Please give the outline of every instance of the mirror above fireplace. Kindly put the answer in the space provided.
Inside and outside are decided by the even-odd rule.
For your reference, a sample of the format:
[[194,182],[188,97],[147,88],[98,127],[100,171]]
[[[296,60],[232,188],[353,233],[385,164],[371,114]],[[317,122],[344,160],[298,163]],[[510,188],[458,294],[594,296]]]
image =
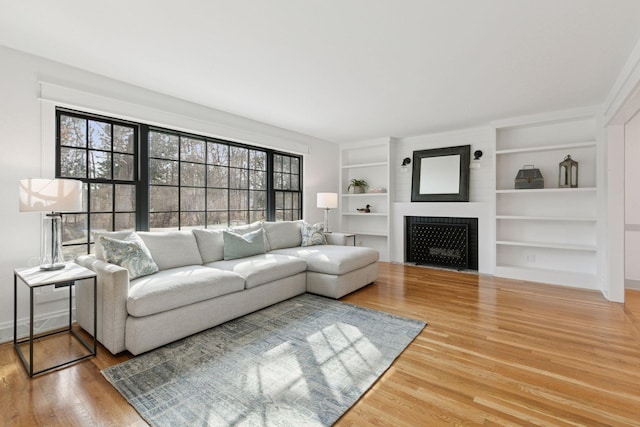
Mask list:
[[470,145],[414,151],[413,156],[413,169],[411,202],[469,202],[469,179]]

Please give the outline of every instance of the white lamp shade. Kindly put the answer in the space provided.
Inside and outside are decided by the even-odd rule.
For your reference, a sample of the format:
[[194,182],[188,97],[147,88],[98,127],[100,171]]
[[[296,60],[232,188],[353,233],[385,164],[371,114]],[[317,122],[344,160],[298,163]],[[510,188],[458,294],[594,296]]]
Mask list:
[[338,193],[317,193],[317,207],[320,208],[330,209],[334,209],[338,207]]
[[20,180],[19,189],[19,210],[22,212],[73,212],[82,210],[82,189],[83,185],[81,181],[68,179],[51,179],[29,178]]

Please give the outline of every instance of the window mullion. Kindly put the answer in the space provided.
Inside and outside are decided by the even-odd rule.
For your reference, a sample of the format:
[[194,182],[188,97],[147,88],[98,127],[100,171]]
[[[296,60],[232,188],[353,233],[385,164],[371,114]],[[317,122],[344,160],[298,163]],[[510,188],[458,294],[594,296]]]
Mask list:
[[275,194],[273,174],[274,174],[274,169],[273,165],[274,157],[273,151],[269,150],[267,153],[267,186],[266,215],[268,221],[275,221]]
[[111,180],[112,202],[111,211],[112,223],[112,227],[114,231],[116,228],[116,195],[115,172],[115,164],[114,141],[114,135],[115,129],[112,123],[109,124],[111,130],[110,135],[110,146],[111,162],[110,166],[111,174]]
[[204,223],[204,228],[208,228],[208,184],[209,186],[208,177],[208,169],[209,165],[208,161],[209,157],[209,144],[206,139],[204,142],[205,153],[204,151],[204,213],[203,217]]
[[149,192],[150,188],[149,173],[149,127],[142,124],[139,128],[139,134],[138,143],[134,148],[134,154],[137,150],[138,161],[136,165],[138,167],[136,181],[136,202],[135,221],[137,230],[145,231],[149,231]]
[[178,137],[178,210],[177,215],[178,229],[181,229],[182,209],[182,205],[181,201],[182,197],[182,158],[181,154],[182,150],[182,137],[180,134]]

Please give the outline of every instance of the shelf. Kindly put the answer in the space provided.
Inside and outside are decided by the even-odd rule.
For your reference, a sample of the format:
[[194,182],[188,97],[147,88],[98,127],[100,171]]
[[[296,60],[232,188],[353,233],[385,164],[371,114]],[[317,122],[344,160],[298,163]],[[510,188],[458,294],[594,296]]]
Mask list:
[[374,216],[381,217],[385,217],[389,215],[386,213],[366,213],[352,212],[354,213],[348,212],[342,212],[341,215],[348,216],[367,216],[374,217]]
[[381,232],[361,231],[353,230],[349,230],[348,233],[359,235],[370,236],[382,237],[386,237],[389,235],[386,233]]
[[560,217],[538,216],[529,216],[507,215],[496,215],[496,219],[503,220],[522,220],[545,221],[553,221],[582,222],[596,222],[598,218],[592,217]]
[[[600,166],[599,155],[599,125],[596,114],[575,111],[570,113],[529,118],[496,126],[495,205],[495,260],[494,275],[526,281],[548,283],[594,289],[598,287],[600,258],[599,241],[599,216],[598,201],[600,178],[597,172]],[[580,188],[559,188],[559,162],[568,153],[580,163]],[[545,178],[546,188],[528,189],[514,189],[514,178],[518,170],[528,164],[535,164]]]
[[342,167],[343,169],[358,168],[374,167],[381,166],[387,166],[389,162],[376,162],[374,163],[365,163],[361,164],[343,165]]
[[349,193],[345,194],[342,194],[342,197],[375,197],[386,196],[389,194],[385,192],[386,193],[363,193],[353,194]]
[[591,148],[596,146],[596,141],[588,141],[584,142],[563,144],[544,146],[509,149],[497,150],[496,155],[523,153],[533,152],[540,151],[554,151],[570,149],[585,148]]
[[[339,178],[340,185],[339,192],[340,206],[338,210],[340,218],[339,227],[345,232],[358,235],[357,245],[371,248],[379,252],[379,259],[384,262],[391,259],[391,247],[390,230],[391,192],[394,188],[394,183],[391,171],[391,149],[393,145],[393,138],[385,137],[371,140],[356,141],[340,145]],[[353,179],[363,179],[369,183],[367,191],[377,191],[354,194],[349,192]],[[366,213],[357,211],[369,206],[372,212]]]
[[557,249],[561,250],[582,251],[594,252],[597,251],[597,247],[594,245],[586,245],[566,244],[560,243],[538,242],[509,241],[496,241],[496,245],[528,247],[538,248]]
[[566,193],[575,192],[595,192],[597,188],[593,187],[579,187],[577,188],[553,188],[531,189],[497,189],[496,193],[504,194],[509,193],[520,193],[524,194],[537,193],[551,193],[568,192]]

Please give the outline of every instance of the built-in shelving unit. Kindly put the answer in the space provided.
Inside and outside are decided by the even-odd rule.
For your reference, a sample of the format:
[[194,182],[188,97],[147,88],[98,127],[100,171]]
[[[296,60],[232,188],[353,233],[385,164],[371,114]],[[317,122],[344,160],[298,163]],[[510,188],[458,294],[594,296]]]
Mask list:
[[[390,243],[389,233],[390,225],[390,199],[389,190],[391,189],[390,156],[391,138],[383,138],[375,140],[346,144],[341,147],[341,155],[339,207],[340,211],[340,231],[356,234],[356,245],[371,247],[379,251],[381,260],[389,261]],[[354,194],[348,190],[349,184],[352,179],[365,179],[369,185],[366,193]],[[370,204],[371,213],[358,213],[357,209],[364,208]]]
[[[495,264],[494,275],[503,277],[591,288],[597,288],[598,266],[597,140],[598,134],[595,116],[582,112],[573,116],[554,117],[496,125],[496,209]],[[515,175],[526,165],[531,165],[540,170],[544,178],[544,189],[514,189]],[[559,188],[559,164],[568,154],[579,163],[578,188]]]

